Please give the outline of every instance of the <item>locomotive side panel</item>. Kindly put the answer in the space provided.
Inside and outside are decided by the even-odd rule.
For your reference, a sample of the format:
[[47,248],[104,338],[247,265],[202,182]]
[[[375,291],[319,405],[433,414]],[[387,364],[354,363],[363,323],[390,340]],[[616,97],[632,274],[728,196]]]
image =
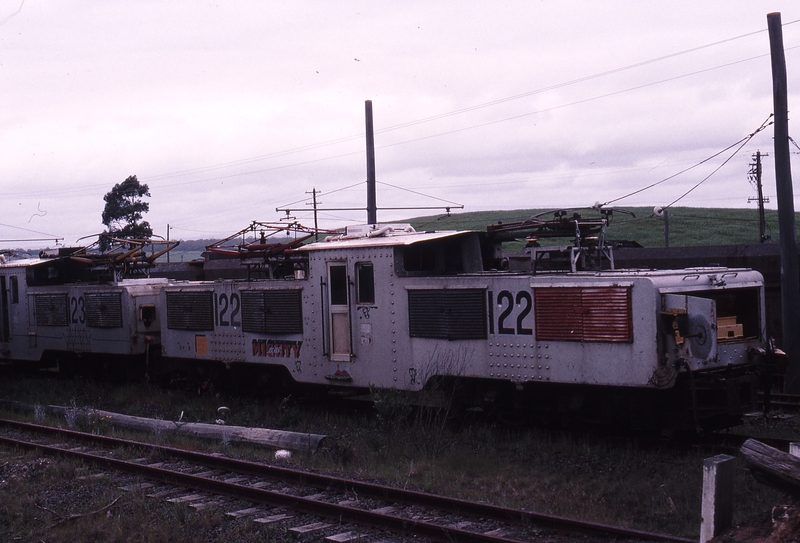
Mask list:
[[525,275],[484,274],[469,277],[410,279],[403,281],[407,295],[404,327],[409,337],[399,342],[399,348],[409,354],[400,372],[405,379],[403,388],[418,389],[434,374],[503,380],[518,383],[534,382],[639,387],[668,386],[675,375],[658,362],[658,293],[649,281],[642,279],[624,284],[564,277],[537,281]]
[[553,382],[563,383],[633,387],[668,387],[675,375],[658,363],[658,292],[646,278],[610,281],[595,277],[557,277],[550,279],[532,279],[535,347],[537,360],[544,361],[542,372]]
[[221,362],[227,364],[238,363],[283,366],[295,375],[303,375],[303,358],[307,349],[304,333],[307,329],[313,335],[315,325],[312,308],[315,301],[309,298],[308,281],[265,280],[249,282],[227,281],[191,283],[176,283],[164,289],[160,302],[165,314],[162,327],[162,354],[168,358]]
[[157,336],[159,323],[153,321],[145,325],[137,305],[137,299],[144,305],[155,305],[156,294],[132,296],[128,289],[118,286],[72,286],[55,287],[30,287],[27,292],[30,325],[28,336],[29,346],[37,352],[52,351],[62,351],[81,354],[104,354],[137,355],[144,353],[150,340],[145,336],[149,332]]
[[12,360],[54,364],[53,360],[47,360],[47,353],[60,354],[54,358],[90,355],[143,355],[150,345],[158,342],[160,327],[155,309],[158,291],[165,282],[157,280],[128,280],[115,285],[89,284],[58,284],[62,279],[48,260],[27,260],[8,264],[0,269],[0,285],[3,289],[1,313],[2,357]]
[[26,292],[25,269],[21,267],[2,266],[0,270],[0,360],[39,360],[41,356],[41,351],[29,346],[28,339],[28,299]]

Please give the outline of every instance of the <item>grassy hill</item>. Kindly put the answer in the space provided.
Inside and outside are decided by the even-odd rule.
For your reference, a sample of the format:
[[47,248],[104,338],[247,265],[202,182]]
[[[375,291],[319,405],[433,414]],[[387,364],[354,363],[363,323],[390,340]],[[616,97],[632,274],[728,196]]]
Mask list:
[[[670,243],[671,247],[714,245],[759,243],[759,229],[758,212],[757,208],[732,209],[675,207],[669,209]],[[410,223],[419,231],[430,230],[485,230],[487,225],[499,222],[507,223],[524,220],[534,215],[545,212],[543,219],[551,218],[553,210],[537,209],[458,213],[449,216],[441,215],[418,217],[395,222]],[[664,218],[654,216],[652,208],[636,207],[624,209],[635,216],[616,211],[607,230],[607,239],[635,241],[646,247],[660,247],[664,245]],[[188,260],[199,258],[202,251],[215,240],[184,240],[171,255],[173,261]],[[768,210],[766,214],[767,234],[771,236],[772,244],[779,241],[777,211]],[[568,212],[577,212],[586,218],[599,216],[592,209],[575,209]],[[796,214],[796,224],[800,226],[800,214]]]
[[[691,246],[759,243],[758,208],[733,209],[674,207],[669,209],[670,246]],[[615,213],[607,230],[607,239],[636,241],[646,247],[664,246],[664,218],[654,216],[652,208],[637,207],[624,209],[633,213],[635,217],[619,212]],[[412,218],[408,220],[417,230],[485,230],[486,226],[501,221],[505,223],[523,220],[533,215],[548,211],[541,209],[461,213],[448,216],[433,216]],[[767,235],[771,235],[771,241],[776,244],[779,240],[777,211],[766,210]],[[574,210],[586,218],[597,217],[597,213],[590,209]],[[541,216],[544,220],[553,216],[551,212]],[[795,222],[800,224],[800,214],[796,214]]]

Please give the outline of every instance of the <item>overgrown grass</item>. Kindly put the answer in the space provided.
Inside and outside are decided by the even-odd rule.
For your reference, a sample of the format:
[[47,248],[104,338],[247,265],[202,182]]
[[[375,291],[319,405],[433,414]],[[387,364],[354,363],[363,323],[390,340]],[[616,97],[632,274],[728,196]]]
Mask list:
[[[633,528],[696,537],[699,531],[703,453],[677,453],[674,449],[654,450],[627,444],[618,445],[586,436],[565,436],[534,428],[509,429],[486,421],[456,423],[449,415],[447,404],[430,401],[424,409],[410,406],[399,391],[375,391],[376,407],[344,409],[296,402],[291,396],[273,401],[208,393],[201,395],[136,384],[119,387],[80,379],[49,381],[19,377],[0,380],[0,397],[36,404],[59,403],[68,405],[74,397],[77,404],[137,415],[158,416],[175,420],[183,411],[185,420],[211,422],[222,404],[232,409],[228,423],[327,434],[327,439],[316,455],[295,454],[292,460],[297,466],[385,482],[416,489]],[[736,523],[779,502],[781,494],[755,482],[740,463],[737,477]],[[218,526],[207,525],[187,527],[187,522],[207,522],[175,517],[179,512],[153,513],[151,500],[128,505],[140,522],[165,523],[159,536],[176,541],[188,540],[186,534],[196,529],[219,530]],[[273,451],[248,446],[196,441],[188,437],[127,435],[117,429],[103,427],[97,430],[140,439],[160,439],[169,445],[206,450],[220,449],[230,454],[271,461]],[[22,501],[12,512],[4,512],[0,533],[22,526],[15,518],[32,504]],[[800,434],[798,423],[783,422],[781,431],[793,438]],[[86,508],[101,506],[114,498],[97,490],[98,499]],[[21,491],[0,488],[0,501]],[[103,524],[100,529],[115,533],[116,528]],[[64,424],[62,420],[49,420],[55,424]]]

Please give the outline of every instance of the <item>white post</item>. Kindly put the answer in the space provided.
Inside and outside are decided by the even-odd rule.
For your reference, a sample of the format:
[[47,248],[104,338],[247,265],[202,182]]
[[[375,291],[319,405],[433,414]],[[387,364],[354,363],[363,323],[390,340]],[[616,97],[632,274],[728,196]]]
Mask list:
[[705,543],[720,533],[725,529],[731,526],[733,515],[733,497],[735,469],[735,458],[727,455],[718,455],[711,458],[705,459],[703,465],[703,486],[701,514],[702,518],[700,534],[700,543]]
[[800,442],[790,442],[790,446],[789,453],[793,456],[800,457]]

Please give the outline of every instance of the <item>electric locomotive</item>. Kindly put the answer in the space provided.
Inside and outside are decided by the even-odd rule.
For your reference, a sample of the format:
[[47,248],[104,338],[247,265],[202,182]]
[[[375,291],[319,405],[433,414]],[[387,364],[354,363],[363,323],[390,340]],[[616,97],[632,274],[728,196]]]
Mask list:
[[[552,421],[614,423],[633,427],[704,428],[730,425],[756,406],[757,367],[765,363],[768,345],[765,328],[763,280],[759,273],[749,269],[703,268],[669,271],[613,269],[612,251],[602,240],[603,224],[556,217],[583,240],[570,247],[540,248],[534,239],[524,253],[508,260],[495,248],[509,230],[506,226],[484,231],[417,232],[408,225],[367,225],[265,257],[266,279],[171,282],[160,290],[162,357],[194,366],[261,369],[265,376],[292,383],[322,386],[334,394],[360,393],[372,386],[414,392],[452,384],[463,407],[495,408]],[[553,222],[524,224],[546,234]],[[554,265],[559,260],[566,262],[566,270]]]
[[[128,376],[133,371],[146,371],[152,353],[157,356],[160,348],[160,319],[156,310],[159,290],[167,283],[167,279],[128,278],[136,267],[131,256],[141,250],[142,242],[126,241],[122,252],[113,250],[101,256],[87,253],[85,248],[66,248],[42,252],[39,258],[7,259],[0,260],[0,362],[23,363],[29,367],[57,368],[61,373],[95,368],[109,375]],[[139,264],[148,260],[139,258]]]

